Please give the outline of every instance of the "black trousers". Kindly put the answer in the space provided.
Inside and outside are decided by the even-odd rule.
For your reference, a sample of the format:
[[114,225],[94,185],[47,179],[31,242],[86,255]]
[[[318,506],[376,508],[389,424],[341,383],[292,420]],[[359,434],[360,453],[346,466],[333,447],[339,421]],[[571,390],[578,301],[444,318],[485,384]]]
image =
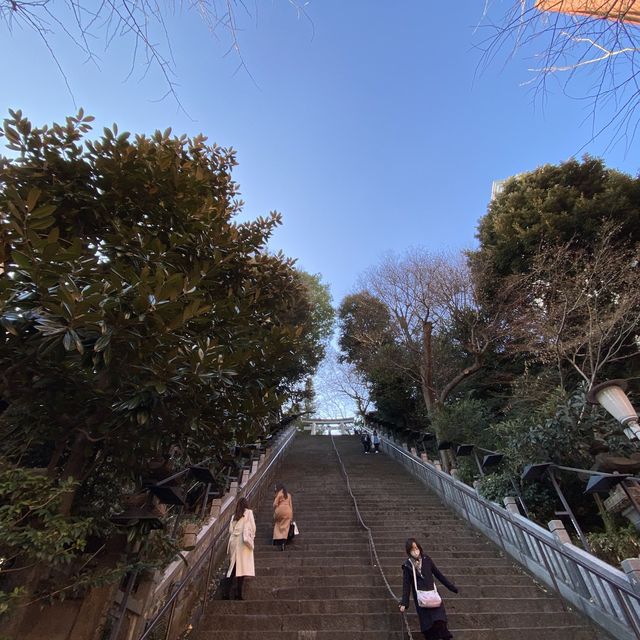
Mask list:
[[236,567],[234,566],[230,577],[224,577],[221,583],[221,593],[222,599],[242,599],[242,589],[244,580],[244,576],[236,576]]
[[423,632],[424,640],[449,640],[453,638],[447,627],[447,623],[443,621],[436,621],[432,627],[427,631]]

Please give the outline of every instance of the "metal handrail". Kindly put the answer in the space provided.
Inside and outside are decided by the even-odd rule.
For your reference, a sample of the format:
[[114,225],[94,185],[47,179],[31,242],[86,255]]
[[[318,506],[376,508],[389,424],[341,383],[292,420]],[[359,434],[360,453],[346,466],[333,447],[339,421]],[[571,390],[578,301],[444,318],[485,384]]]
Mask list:
[[[640,640],[640,596],[633,589],[624,575],[613,567],[609,567],[606,573],[595,563],[603,563],[586,552],[559,544],[555,544],[549,539],[550,533],[532,521],[516,515],[479,496],[475,490],[406,451],[385,437],[380,438],[393,454],[429,475],[421,474],[446,504],[452,507],[471,524],[490,537],[496,539],[506,553],[526,568],[530,568],[525,559],[525,555],[534,563],[543,563],[552,587],[596,623],[607,628],[603,621],[605,615],[620,626],[618,618],[621,613],[624,619],[622,630],[626,631],[624,638]],[[457,502],[448,494],[447,490],[461,494],[462,500]],[[469,513],[470,505],[478,510],[479,515],[489,516],[484,518]],[[509,539],[509,534],[522,538],[523,545]],[[509,545],[515,547],[518,553],[511,552],[505,543],[505,538]],[[529,546],[526,536],[535,544]],[[487,528],[494,536],[488,535]]]
[[[391,587],[383,570],[379,559],[371,530],[364,521],[360,512],[356,498],[352,491],[349,477],[341,457],[337,449],[334,439],[333,434],[330,434],[333,447],[335,452],[347,485],[347,489],[352,499],[359,524],[364,528],[367,533],[369,541],[370,551],[374,556],[376,565],[379,570],[386,587],[393,599],[397,602],[400,600]],[[409,640],[413,640],[413,636],[406,616],[402,611],[401,615],[405,625]]]
[[[184,576],[177,584],[171,595],[157,613],[147,622],[144,632],[139,636],[138,640],[148,640],[155,627],[159,624],[164,615],[172,609],[175,605],[179,596],[195,574],[204,565],[206,558],[211,561],[213,551],[222,538],[227,533],[226,529],[222,528],[214,536],[197,560]],[[296,434],[296,427],[291,427],[285,441],[278,451],[273,455],[259,477],[253,482],[251,487],[245,493],[245,497],[249,498],[251,496],[275,463],[285,451]],[[242,497],[243,492],[241,490],[235,498]],[[171,625],[169,623],[168,633]]]

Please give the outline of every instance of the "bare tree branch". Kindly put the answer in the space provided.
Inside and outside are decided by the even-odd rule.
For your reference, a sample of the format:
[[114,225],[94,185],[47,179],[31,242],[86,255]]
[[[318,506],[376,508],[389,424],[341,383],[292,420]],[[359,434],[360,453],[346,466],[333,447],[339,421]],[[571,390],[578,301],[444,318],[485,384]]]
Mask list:
[[622,246],[614,240],[619,229],[609,224],[604,225],[597,243],[590,251],[576,248],[573,241],[562,247],[543,248],[534,260],[534,268],[526,277],[513,279],[518,283],[509,292],[516,310],[510,329],[518,348],[535,356],[542,362],[556,361],[561,372],[563,363],[567,363],[590,385],[596,383],[611,364],[637,357],[640,353],[638,330],[640,323],[640,272],[638,247]]
[[[427,410],[431,412],[444,402],[460,383],[481,369],[496,324],[481,315],[472,276],[464,256],[456,254],[430,254],[420,249],[412,249],[401,257],[389,255],[367,273],[362,282],[370,294],[382,301],[388,308],[394,321],[397,339],[410,355],[410,376],[420,385]],[[403,367],[403,362],[393,361],[393,367]]]
[[[54,38],[58,32],[63,34],[99,68],[99,60],[94,43],[103,35],[105,51],[118,39],[124,39],[130,44],[132,52],[131,67],[126,80],[140,64],[139,56],[143,55],[143,77],[152,69],[159,70],[167,90],[160,99],[171,96],[181,110],[185,111],[179,97],[169,24],[176,11],[195,12],[213,35],[220,41],[223,36],[231,41],[226,51],[239,59],[238,70],[244,70],[254,81],[242,54],[239,39],[240,27],[238,11],[251,18],[252,13],[243,0],[190,0],[165,4],[158,0],[102,0],[96,7],[85,0],[68,0],[64,4],[51,0],[0,0],[0,29],[4,25],[9,33],[16,34],[16,27],[23,27],[36,33],[42,41],[58,68],[73,100],[73,93],[62,63],[54,45]],[[288,0],[299,18],[304,17],[313,25],[306,11],[309,2],[300,3]]]
[[[509,57],[522,50],[536,46],[541,63],[529,69],[534,75],[526,84],[533,85],[536,98],[546,99],[548,79],[553,77],[560,81],[566,94],[589,103],[593,140],[608,132],[612,133],[611,144],[624,140],[629,144],[633,139],[638,123],[637,110],[640,103],[639,65],[640,27],[636,24],[640,16],[640,6],[637,1],[621,0],[512,0],[507,11],[493,22],[493,3],[487,0],[478,30],[483,29],[489,33],[479,45],[483,53],[481,67],[490,64],[504,48],[510,49]],[[592,71],[593,84],[581,94],[573,95],[574,80],[588,69]],[[613,104],[613,115],[603,122],[601,117],[604,107]]]

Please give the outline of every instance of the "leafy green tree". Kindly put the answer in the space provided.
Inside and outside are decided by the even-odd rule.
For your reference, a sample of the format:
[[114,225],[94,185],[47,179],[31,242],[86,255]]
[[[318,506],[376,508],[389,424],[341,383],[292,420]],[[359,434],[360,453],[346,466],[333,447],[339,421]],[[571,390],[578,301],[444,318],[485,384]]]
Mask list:
[[491,202],[487,213],[480,221],[478,228],[479,249],[471,254],[471,263],[486,301],[492,298],[503,285],[505,277],[529,272],[535,256],[543,243],[549,250],[572,241],[580,248],[588,249],[594,245],[597,234],[604,221],[612,221],[618,228],[617,238],[621,241],[640,242],[640,180],[605,167],[602,161],[587,156],[582,161],[572,160],[556,165],[545,165],[533,171],[516,176],[507,181],[503,191]]
[[81,112],[61,125],[35,127],[19,112],[11,112],[2,129],[12,158],[0,158],[0,397],[7,407],[0,417],[0,453],[11,465],[45,468],[46,478],[64,488],[58,505],[61,518],[91,517],[96,535],[107,537],[114,531],[108,519],[121,494],[135,489],[148,472],[151,459],[177,448],[185,460],[220,459],[234,443],[242,443],[266,432],[296,389],[314,369],[322,353],[323,327],[317,324],[314,298],[290,259],[268,253],[265,245],[281,218],[276,214],[238,225],[233,219],[242,206],[231,172],[236,163],[234,152],[206,143],[205,137],[173,137],[170,130],[132,137],[114,126],[96,140],[85,140],[92,119]]
[[[485,365],[498,329],[496,319],[485,313],[478,305],[475,286],[464,255],[430,254],[422,249],[413,249],[400,256],[389,255],[368,271],[363,281],[366,289],[346,299],[340,309],[341,323],[340,345],[349,361],[362,368],[372,386],[377,379],[404,385],[407,393],[395,395],[406,400],[413,397],[413,390],[417,388],[422,400],[415,405],[411,422],[423,428],[431,421],[439,441],[443,439],[439,424],[432,419]],[[383,388],[372,388],[372,398],[391,400]],[[442,454],[446,469],[452,464],[448,454]]]
[[331,293],[327,284],[323,283],[320,274],[310,274],[300,270],[298,274],[305,289],[306,297],[310,303],[311,325],[312,334],[308,338],[311,345],[316,348],[312,365],[316,367],[325,356],[327,346],[333,334],[336,313],[332,305]]
[[[623,435],[620,426],[604,416],[601,409],[587,405],[584,389],[580,388],[569,394],[557,387],[543,402],[532,405],[528,411],[514,412],[490,426],[495,447],[506,455],[502,471],[495,476],[490,476],[482,480],[480,490],[488,497],[499,502],[507,495],[513,495],[512,478],[519,478],[526,465],[541,462],[551,462],[565,466],[588,469],[593,467],[596,454],[604,451],[622,456],[632,451],[633,447]],[[580,517],[585,519],[586,526],[600,526],[601,522],[594,502],[590,496],[584,496],[584,480],[573,474],[562,474],[560,481],[570,497],[570,502]],[[549,520],[557,500],[554,493],[545,485],[525,483],[521,489],[526,496],[525,500],[534,517],[544,524]]]
[[410,359],[407,353],[394,337],[391,315],[387,306],[375,296],[365,291],[345,296],[338,310],[339,326],[339,345],[342,352],[340,360],[353,366],[367,381],[369,399],[376,404],[371,417],[383,423],[401,428],[424,426],[425,411],[419,388],[409,373]]
[[365,291],[345,296],[338,309],[339,333],[338,343],[342,354],[341,358],[364,372],[368,368],[368,364],[372,357],[385,345],[390,345],[394,343],[393,332],[389,310],[383,302],[373,295]]
[[605,167],[601,160],[586,157],[581,161],[573,160],[557,165],[546,165],[536,170],[510,179],[502,192],[490,204],[488,212],[480,221],[478,235],[481,247],[469,255],[475,279],[479,284],[479,298],[484,309],[500,311],[502,322],[502,340],[497,358],[504,364],[494,371],[510,372],[513,380],[536,367],[539,375],[556,372],[551,386],[559,385],[572,392],[581,378],[592,383],[604,375],[634,375],[633,359],[637,349],[633,338],[637,315],[637,276],[633,258],[640,235],[640,180]]
[[432,419],[435,429],[441,434],[443,439],[459,443],[469,443],[488,448],[493,448],[495,444],[495,436],[490,429],[492,421],[495,417],[491,410],[488,402],[465,398],[461,398],[457,401],[446,405]]

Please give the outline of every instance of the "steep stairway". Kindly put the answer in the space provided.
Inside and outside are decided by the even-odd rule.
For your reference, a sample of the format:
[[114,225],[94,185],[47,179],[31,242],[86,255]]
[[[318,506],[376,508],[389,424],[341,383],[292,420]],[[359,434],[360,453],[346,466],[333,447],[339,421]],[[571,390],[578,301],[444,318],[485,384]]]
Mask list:
[[[255,555],[256,577],[245,580],[244,601],[212,600],[197,630],[189,637],[200,640],[398,640],[407,636],[396,603],[388,592],[378,568],[371,564],[368,537],[356,521],[355,512],[330,437],[298,435],[279,476],[293,495],[294,517],[300,529],[300,536],[282,552],[271,545],[272,519],[271,498],[253,507],[256,514],[257,530]],[[595,640],[599,637],[583,618],[564,610],[559,599],[545,592],[495,548],[444,507],[433,494],[384,453],[364,455],[357,437],[335,437],[336,445],[348,473],[363,518],[372,531],[381,566],[395,593],[401,596],[401,565],[405,558],[404,540],[415,535],[443,572],[459,586],[458,596],[441,589],[449,616],[449,627],[457,640]],[[415,613],[409,613],[409,623],[415,639],[421,638]]]

